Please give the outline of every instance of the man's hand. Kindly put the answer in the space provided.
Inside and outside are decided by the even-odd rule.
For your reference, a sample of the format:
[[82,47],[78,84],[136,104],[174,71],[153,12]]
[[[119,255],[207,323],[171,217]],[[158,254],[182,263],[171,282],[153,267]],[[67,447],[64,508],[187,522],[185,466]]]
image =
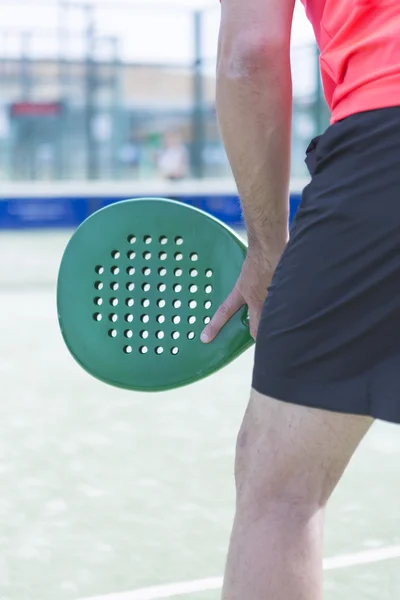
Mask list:
[[200,339],[205,343],[209,343],[214,339],[222,328],[237,311],[246,304],[249,310],[250,324],[250,331],[253,338],[256,339],[259,324],[265,299],[278,261],[280,257],[279,253],[274,254],[274,256],[268,258],[267,254],[259,250],[249,250],[240,275],[234,289],[225,301],[219,308],[211,321],[204,330]]

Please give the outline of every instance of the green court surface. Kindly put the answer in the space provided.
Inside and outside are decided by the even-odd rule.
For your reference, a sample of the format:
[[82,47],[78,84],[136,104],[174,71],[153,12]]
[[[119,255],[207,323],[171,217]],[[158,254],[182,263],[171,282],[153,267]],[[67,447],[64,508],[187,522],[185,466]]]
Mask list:
[[[158,395],[132,393],[107,387],[79,369],[64,346],[57,325],[55,302],[55,280],[58,264],[70,232],[2,234],[0,240],[1,338],[0,467],[0,600],[154,600],[158,598],[179,598],[185,600],[217,600],[233,513],[234,497],[232,470],[235,438],[247,400],[251,374],[252,350],[222,372],[190,387]],[[400,592],[400,436],[397,427],[378,422],[362,444],[333,499],[327,516],[326,553],[326,600],[393,600]]]

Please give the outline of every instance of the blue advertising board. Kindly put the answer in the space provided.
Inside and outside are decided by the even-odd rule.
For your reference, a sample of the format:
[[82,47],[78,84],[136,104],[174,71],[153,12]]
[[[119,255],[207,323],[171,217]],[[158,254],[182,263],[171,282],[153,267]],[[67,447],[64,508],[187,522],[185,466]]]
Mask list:
[[[98,184],[93,188],[87,183],[82,184],[82,193],[76,184],[72,190],[58,185],[47,187],[43,194],[38,188],[31,194],[26,194],[26,185],[20,193],[17,186],[11,188],[11,193],[7,194],[7,189],[0,197],[0,229],[38,229],[75,228],[94,212],[108,205],[128,198],[149,197],[168,197],[201,209],[233,227],[243,225],[240,203],[236,192],[230,189],[224,190],[220,184],[213,187],[210,183],[202,186],[195,182],[173,188],[169,186],[155,190],[148,183],[148,189],[142,184],[139,189],[135,189],[135,185],[131,185],[124,190],[118,189],[113,193],[114,184],[109,183],[100,189]],[[290,197],[290,222],[292,221],[300,202],[301,194],[298,190],[292,189]]]

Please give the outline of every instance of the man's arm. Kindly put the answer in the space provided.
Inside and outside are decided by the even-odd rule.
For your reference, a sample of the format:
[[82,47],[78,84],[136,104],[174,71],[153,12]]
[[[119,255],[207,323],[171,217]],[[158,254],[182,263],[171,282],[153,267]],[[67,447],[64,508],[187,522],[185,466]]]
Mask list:
[[246,303],[249,310],[251,335],[256,337],[266,293],[278,261],[283,251],[288,238],[288,221],[291,144],[292,94],[290,59],[290,37],[295,0],[222,0],[222,16],[219,40],[217,74],[217,111],[221,133],[240,196],[248,233],[249,248],[241,274],[231,294],[219,308],[202,335],[202,342],[211,342],[229,319]]
[[217,114],[223,140],[239,192],[248,232],[250,248],[255,247],[271,254],[271,259],[282,252],[288,236],[288,207],[291,147],[292,93],[290,61],[290,38],[294,5],[294,0],[222,0],[222,13],[218,53],[217,78]]

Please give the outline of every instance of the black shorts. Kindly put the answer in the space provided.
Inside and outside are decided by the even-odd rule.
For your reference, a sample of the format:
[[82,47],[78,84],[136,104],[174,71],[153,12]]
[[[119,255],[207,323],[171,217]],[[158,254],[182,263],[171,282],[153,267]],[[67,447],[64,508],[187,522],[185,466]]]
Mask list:
[[304,190],[301,204],[292,226],[290,240],[277,268],[265,303],[256,345],[253,386],[258,392],[283,401],[338,412],[358,414],[400,423],[400,107],[392,107],[353,115],[333,125],[309,146],[307,160],[312,176],[311,182]]

